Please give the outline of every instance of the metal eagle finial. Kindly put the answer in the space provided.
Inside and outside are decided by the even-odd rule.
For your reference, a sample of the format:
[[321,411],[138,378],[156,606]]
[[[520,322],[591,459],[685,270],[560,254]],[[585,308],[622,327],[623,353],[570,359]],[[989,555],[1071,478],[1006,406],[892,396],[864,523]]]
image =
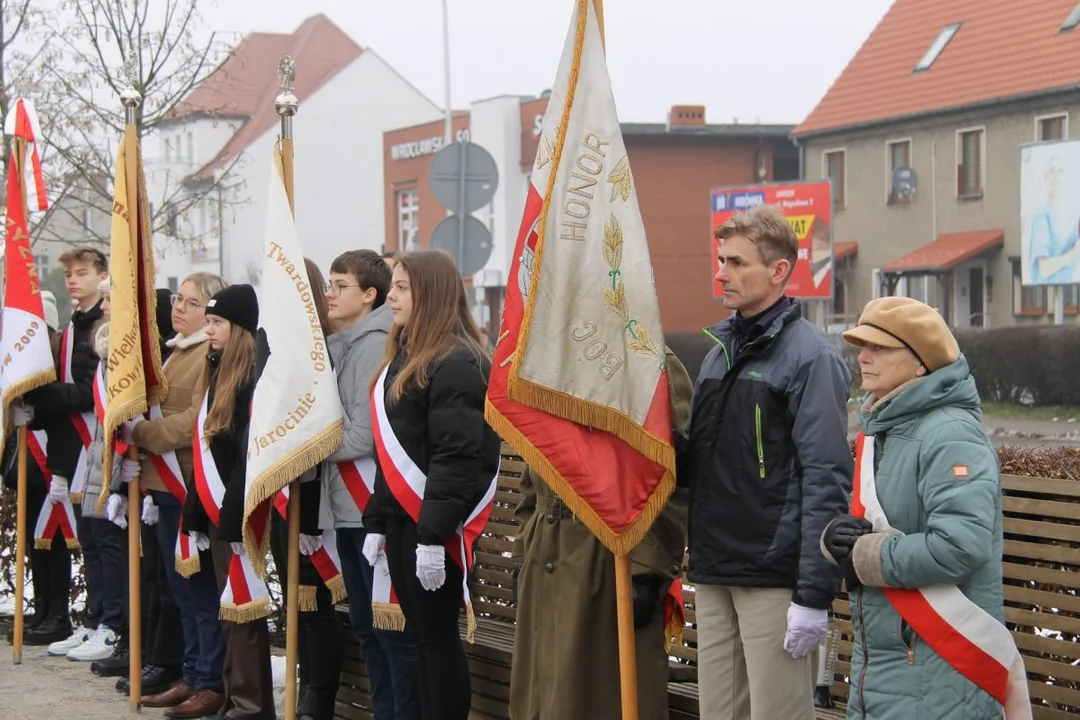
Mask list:
[[125,108],[132,110],[140,105],[142,101],[142,97],[137,88],[138,79],[136,47],[133,42],[128,48],[127,54],[124,64],[124,74],[127,81],[127,87],[121,92],[121,100]]
[[280,81],[280,92],[275,101],[275,107],[280,117],[290,117],[296,114],[299,99],[295,97],[293,84],[296,72],[296,63],[290,56],[286,55],[280,61],[278,65],[278,73]]

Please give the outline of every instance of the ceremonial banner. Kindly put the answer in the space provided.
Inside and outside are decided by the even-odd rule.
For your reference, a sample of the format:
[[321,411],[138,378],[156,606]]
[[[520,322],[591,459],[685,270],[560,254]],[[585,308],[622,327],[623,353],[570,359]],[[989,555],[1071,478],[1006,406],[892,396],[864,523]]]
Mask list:
[[257,378],[251,407],[243,531],[245,548],[259,577],[265,578],[269,514],[272,500],[284,487],[341,447],[343,432],[343,412],[314,296],[324,290],[308,285],[305,262],[285,187],[280,150],[275,149],[269,180],[269,204],[259,297],[259,355],[266,360]]
[[[160,353],[160,338],[156,321],[155,269],[153,260],[150,218],[136,127],[128,124],[118,151],[112,216],[110,261],[111,313],[108,356],[104,361],[106,367],[104,429],[105,457],[112,457],[115,431],[123,423],[147,411],[149,405],[159,403],[167,391]],[[109,494],[111,463],[104,463],[102,492],[99,498],[99,508],[103,508]]]
[[490,424],[513,446],[606,546],[619,556],[626,556],[648,531],[674,488],[674,456],[665,348],[646,237],[608,75],[601,34],[592,0],[578,0],[543,125],[511,269],[503,318],[489,384],[486,415]]
[[[28,233],[26,206],[21,180],[25,158],[17,157],[17,143],[13,143],[8,169],[5,232],[2,332],[0,336],[0,385],[3,389],[0,404],[0,437],[6,437],[11,428],[7,426],[9,405],[28,391],[55,380],[56,374],[40,293],[40,283]],[[10,124],[12,133],[28,143],[34,140],[33,128],[26,117],[27,102],[19,99],[5,122],[5,131]],[[44,188],[42,184],[40,198],[44,200]]]

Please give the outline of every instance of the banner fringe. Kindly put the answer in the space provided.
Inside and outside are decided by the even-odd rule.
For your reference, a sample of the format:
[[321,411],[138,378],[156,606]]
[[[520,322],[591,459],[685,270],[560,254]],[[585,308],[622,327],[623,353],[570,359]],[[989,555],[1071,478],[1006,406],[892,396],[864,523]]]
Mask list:
[[153,242],[152,219],[150,211],[144,166],[142,161],[141,142],[137,137],[136,144],[138,155],[138,182],[139,216],[140,222],[138,244],[140,254],[138,259],[143,263],[141,269],[146,295],[146,312],[141,314],[147,321],[147,330],[151,336],[147,343],[150,350],[150,364],[158,384],[147,388],[147,405],[159,405],[168,394],[168,380],[164,373],[161,351],[160,332],[156,322],[157,294],[154,286],[156,273],[153,257]]
[[317,610],[317,599],[316,597],[317,587],[308,585],[300,585],[298,588],[298,608],[300,612],[313,612]]
[[231,603],[227,604],[222,602],[219,613],[220,620],[241,624],[247,623],[268,617],[270,613],[269,597],[264,597],[238,606]]
[[0,402],[5,423],[8,432],[17,428],[7,421],[7,412],[12,402],[26,393],[57,379],[55,368],[51,367],[45,370],[41,370],[20,379],[4,388]]
[[81,546],[77,538],[70,538],[65,540],[66,545],[69,550],[78,550]]
[[371,605],[373,620],[372,624],[374,628],[383,630],[404,631],[406,626],[406,619],[399,605],[391,603],[373,602]]
[[79,504],[80,506],[82,503],[85,495],[81,492],[76,493],[71,493],[69,496],[71,501],[73,505]]
[[675,452],[673,446],[654,435],[622,413],[609,407],[573,396],[551,388],[529,382],[517,375],[509,373],[507,395],[510,400],[578,424],[602,430],[617,437],[648,459],[664,467],[666,472],[673,473],[675,465]]
[[200,557],[197,550],[194,555],[186,559],[179,556],[175,556],[175,568],[177,573],[185,579],[188,579],[200,571]]
[[305,444],[277,462],[252,482],[246,493],[243,523],[243,543],[256,574],[261,579],[265,580],[267,572],[266,554],[269,541],[269,532],[264,532],[264,538],[255,538],[248,519],[264,503],[272,500],[275,495],[309,469],[322,462],[341,447],[343,442],[344,422],[339,419],[310,439]]
[[684,620],[681,613],[678,610],[672,613],[672,618],[669,620],[665,629],[665,652],[670,656],[673,645],[682,647],[684,640]]
[[466,616],[467,620],[466,637],[466,642],[469,644],[474,644],[477,627],[477,623],[472,603],[470,602],[466,604]]
[[347,589],[342,575],[340,572],[329,580],[324,580],[324,583],[331,593],[331,600],[334,605],[342,602],[347,599]]
[[618,557],[627,556],[643,540],[650,527],[662,511],[675,488],[675,477],[666,467],[659,482],[637,517],[620,533],[610,528],[589,504],[574,490],[572,486],[538,448],[494,406],[490,399],[485,399],[485,418],[490,426],[516,451],[531,468],[536,469],[544,480],[578,519],[585,523],[598,540]]

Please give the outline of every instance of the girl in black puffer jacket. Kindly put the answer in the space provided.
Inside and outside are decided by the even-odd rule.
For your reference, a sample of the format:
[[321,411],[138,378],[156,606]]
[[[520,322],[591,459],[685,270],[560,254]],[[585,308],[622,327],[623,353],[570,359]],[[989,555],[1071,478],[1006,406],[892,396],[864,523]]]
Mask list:
[[[374,565],[388,561],[390,575],[417,650],[422,713],[425,720],[467,720],[471,702],[470,676],[457,626],[467,565],[460,528],[487,502],[498,470],[500,439],[483,418],[490,362],[483,348],[483,339],[469,312],[460,273],[449,255],[438,250],[401,255],[387,300],[394,318],[383,369],[375,379],[373,405],[378,467],[374,494],[363,515],[367,536],[363,555]],[[424,484],[418,495],[400,480],[404,476]]]

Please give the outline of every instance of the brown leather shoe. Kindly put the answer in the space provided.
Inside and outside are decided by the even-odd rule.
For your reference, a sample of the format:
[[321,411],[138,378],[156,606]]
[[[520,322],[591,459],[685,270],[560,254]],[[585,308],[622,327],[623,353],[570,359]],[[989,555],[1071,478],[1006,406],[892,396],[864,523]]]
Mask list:
[[154,695],[144,696],[139,700],[142,706],[154,708],[171,708],[181,704],[193,696],[196,692],[192,686],[181,680],[171,685],[166,691]]
[[224,694],[208,690],[202,690],[197,692],[184,702],[177,706],[165,711],[165,717],[178,719],[189,718],[200,718],[217,714],[223,706],[225,699]]

